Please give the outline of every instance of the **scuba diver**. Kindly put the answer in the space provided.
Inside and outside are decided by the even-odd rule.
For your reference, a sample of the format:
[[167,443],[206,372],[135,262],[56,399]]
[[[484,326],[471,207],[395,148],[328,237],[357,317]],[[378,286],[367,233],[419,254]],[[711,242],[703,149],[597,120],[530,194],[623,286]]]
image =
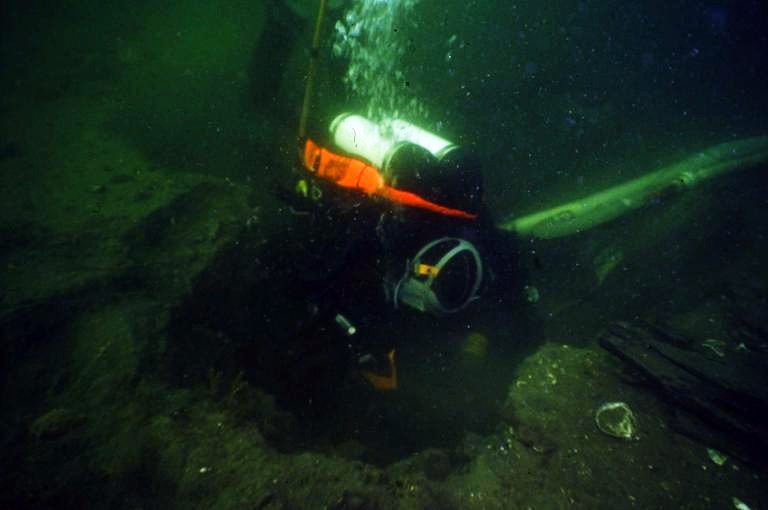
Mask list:
[[[724,173],[768,158],[768,137],[758,137],[714,146],[680,162],[591,195],[544,210],[495,222],[483,201],[483,180],[479,162],[459,146],[402,119],[390,118],[377,123],[355,114],[341,114],[330,123],[330,138],[316,141],[306,135],[320,50],[321,30],[327,2],[319,1],[310,52],[298,130],[299,156],[306,177],[300,179],[295,191],[278,190],[278,194],[304,222],[299,260],[305,265],[294,273],[300,275],[295,297],[306,302],[306,316],[300,319],[297,338],[304,352],[315,347],[321,360],[331,345],[345,345],[357,359],[365,378],[375,387],[383,390],[397,388],[394,345],[371,345],[370,325],[387,323],[390,314],[409,309],[439,318],[459,314],[479,299],[533,303],[539,299],[535,286],[526,287],[517,247],[518,239],[549,239],[577,234]],[[369,370],[365,363],[382,358],[380,350],[385,350],[388,371]],[[343,342],[329,338],[330,330],[345,337]],[[313,377],[298,377],[296,387],[301,387]]]
[[[439,318],[461,312],[482,296],[495,291],[499,299],[514,288],[514,235],[497,229],[483,201],[483,180],[479,162],[459,146],[403,120],[393,119],[378,125],[359,115],[343,114],[333,121],[330,128],[333,151],[305,137],[300,152],[305,175],[293,193],[283,189],[278,193],[296,215],[306,217],[307,227],[305,266],[307,278],[301,292],[308,301],[308,316],[301,321],[300,335],[311,338],[313,329],[333,329],[342,336],[361,366],[361,373],[376,389],[389,390],[398,387],[394,345],[385,346],[386,353],[372,354],[384,346],[367,345],[361,327],[386,318],[386,314],[409,309]],[[388,366],[381,368],[382,358]]]

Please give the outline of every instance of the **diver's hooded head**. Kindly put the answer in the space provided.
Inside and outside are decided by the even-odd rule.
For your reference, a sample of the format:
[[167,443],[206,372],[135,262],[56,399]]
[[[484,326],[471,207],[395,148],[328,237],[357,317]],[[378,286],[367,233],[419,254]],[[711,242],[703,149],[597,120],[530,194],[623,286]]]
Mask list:
[[463,309],[477,298],[483,281],[483,264],[477,248],[470,242],[464,239],[452,237],[442,237],[428,242],[406,261],[404,269],[399,279],[390,276],[385,282],[385,291],[389,300],[395,308],[407,307],[438,316],[454,313]]

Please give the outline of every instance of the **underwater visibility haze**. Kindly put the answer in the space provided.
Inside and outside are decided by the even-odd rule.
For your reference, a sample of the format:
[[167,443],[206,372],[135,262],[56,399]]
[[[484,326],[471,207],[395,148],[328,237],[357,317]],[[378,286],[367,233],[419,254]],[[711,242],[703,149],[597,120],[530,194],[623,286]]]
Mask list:
[[768,178],[768,4],[762,1],[660,1],[322,0],[71,2],[9,0],[0,6],[0,450],[0,508],[410,509],[709,508],[768,508]]

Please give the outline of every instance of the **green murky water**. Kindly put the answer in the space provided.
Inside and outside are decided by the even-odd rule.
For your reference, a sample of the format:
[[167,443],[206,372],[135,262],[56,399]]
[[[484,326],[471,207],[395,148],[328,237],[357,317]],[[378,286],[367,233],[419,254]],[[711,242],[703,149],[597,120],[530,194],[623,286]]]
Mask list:
[[[730,508],[736,499],[754,508],[764,508],[768,430],[757,398],[732,406],[750,422],[715,435],[672,394],[659,393],[598,344],[598,338],[616,321],[661,328],[714,380],[737,373],[744,356],[759,364],[768,349],[766,178],[768,119],[766,60],[768,8],[761,2],[468,2],[425,0],[328,1],[313,51],[318,1],[254,2],[5,2],[0,9],[0,392],[0,507],[7,508],[617,508]],[[307,115],[307,134],[338,153],[328,126],[341,113],[358,113],[382,124],[399,117],[451,141],[472,155],[484,179],[481,229],[317,181],[322,197],[313,201],[295,193],[296,182],[308,176],[297,156],[297,130],[312,57],[317,62]],[[458,313],[436,318],[386,301],[383,283],[401,271],[416,242],[447,234],[479,239],[485,269],[482,295]],[[499,233],[498,225],[626,183],[692,157],[680,179],[620,199],[618,215],[558,238]],[[594,413],[607,402],[626,402],[633,412],[636,435],[629,442],[601,433]],[[397,389],[376,390],[367,374],[393,375],[386,355],[394,349]],[[390,225],[418,232],[401,243],[383,243]],[[753,138],[752,153],[705,150]],[[691,174],[722,162],[723,173],[690,185]],[[550,221],[568,221],[583,213],[576,206]],[[418,190],[445,199],[439,185]],[[708,447],[729,457],[718,466]],[[355,330],[340,327],[339,313]]]

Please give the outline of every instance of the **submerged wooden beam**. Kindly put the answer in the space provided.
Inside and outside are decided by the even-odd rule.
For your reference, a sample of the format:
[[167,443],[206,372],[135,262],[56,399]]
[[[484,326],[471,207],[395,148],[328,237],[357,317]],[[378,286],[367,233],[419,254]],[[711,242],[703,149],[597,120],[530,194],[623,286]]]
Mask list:
[[668,402],[673,406],[678,418],[672,425],[678,431],[748,461],[765,464],[768,456],[768,357],[763,353],[733,350],[726,350],[719,355],[710,353],[699,343],[689,341],[687,346],[676,333],[654,326],[637,326],[616,322],[599,339],[600,345],[618,357],[639,373]]

